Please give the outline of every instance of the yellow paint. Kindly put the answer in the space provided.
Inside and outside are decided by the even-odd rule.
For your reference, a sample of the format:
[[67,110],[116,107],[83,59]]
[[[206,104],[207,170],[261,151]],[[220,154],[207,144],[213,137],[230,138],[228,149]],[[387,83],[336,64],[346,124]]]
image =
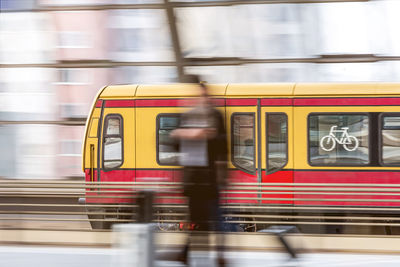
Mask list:
[[[136,97],[175,97],[173,98],[180,97],[194,97],[199,95],[199,86],[192,84],[168,84],[166,85],[140,85],[137,90]],[[207,86],[209,95],[216,96],[225,96],[226,85],[215,85],[211,84]]]
[[100,94],[104,91],[103,90],[107,88],[107,86],[106,86],[102,88],[101,88],[94,99],[92,104],[92,108],[90,113],[86,120],[85,128],[85,132],[84,139],[82,145],[82,159],[81,164],[82,162],[82,168],[83,172],[84,172],[87,165],[86,156],[86,151],[90,150],[89,149],[89,146],[87,146],[88,133],[89,129],[88,130],[90,119],[94,117],[98,117],[100,112],[100,109],[96,108],[96,103],[99,98]]
[[171,114],[178,114],[184,112],[188,110],[188,108],[171,107],[159,108],[142,108],[138,107],[140,108],[136,108],[136,152],[138,156],[136,160],[136,164],[137,168],[177,168],[177,166],[162,166],[157,163],[156,154],[156,121],[157,115],[164,113]]
[[295,88],[294,95],[297,96],[330,96],[334,95],[335,96],[364,95],[374,95],[376,92],[377,84],[373,83],[366,83],[362,84],[352,83],[331,83],[321,84],[315,83],[311,84],[306,83],[302,84],[297,84]]
[[111,99],[125,99],[134,98],[137,86],[138,85],[117,85],[115,86],[110,86],[106,87],[102,93],[101,92],[100,98]]
[[95,155],[92,161],[94,164],[93,168],[97,168],[97,138],[88,138],[87,141],[87,149],[85,149],[85,156],[84,154],[85,162],[85,168],[89,169],[90,167],[91,169],[91,161],[90,156],[91,158],[90,151],[90,145],[94,145],[94,155]]
[[226,96],[243,96],[247,97],[252,96],[250,97],[259,96],[272,96],[276,97],[279,96],[283,96],[287,97],[293,95],[293,92],[295,84],[291,83],[281,83],[277,84],[229,84],[227,89]]
[[385,95],[385,94],[392,95],[400,95],[400,85],[395,83],[379,83],[376,88],[376,94],[380,94]]
[[99,117],[93,117],[91,120],[90,125],[89,138],[95,138],[97,137]]
[[[84,140],[83,145],[82,158],[83,166],[82,166],[84,171],[85,168],[90,168],[90,145],[93,144],[95,148],[95,155],[97,155],[97,145],[98,141],[97,134],[98,121],[100,116],[101,109],[99,108],[95,108],[92,113],[92,118],[86,128],[85,133],[85,135],[88,137]],[[95,169],[97,166],[97,156],[94,157],[94,161]]]

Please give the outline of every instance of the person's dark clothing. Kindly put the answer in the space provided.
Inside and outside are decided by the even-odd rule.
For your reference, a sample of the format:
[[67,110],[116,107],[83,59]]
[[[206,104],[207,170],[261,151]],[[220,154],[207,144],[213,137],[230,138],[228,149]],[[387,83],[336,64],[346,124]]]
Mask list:
[[[227,142],[225,129],[222,114],[214,108],[210,107],[206,111],[202,110],[200,115],[195,108],[181,116],[181,128],[191,128],[185,126],[185,120],[196,119],[200,120],[204,119],[208,120],[204,127],[215,128],[217,132],[215,137],[205,141],[206,149],[206,162],[205,166],[184,166],[183,174],[184,190],[184,194],[188,199],[188,203],[191,222],[195,224],[197,230],[204,231],[222,231],[221,216],[219,205],[219,190],[222,182],[225,177],[220,177],[225,175],[226,162],[227,158]],[[190,240],[184,250],[184,254],[183,259],[187,258],[188,251]],[[219,249],[220,253],[223,250]]]
[[[183,171],[184,191],[184,195],[188,197],[190,217],[192,222],[202,228],[206,225],[200,225],[212,221],[218,221],[219,213],[218,209],[219,199],[220,177],[217,176],[224,171],[220,169],[225,167],[221,164],[217,165],[217,162],[226,162],[227,152],[227,146],[226,135],[222,116],[220,112],[212,107],[207,110],[207,120],[211,121],[211,125],[205,127],[211,127],[216,129],[217,133],[214,138],[206,140],[207,162],[208,160],[207,166],[185,166]],[[193,111],[183,114],[181,120],[184,121],[186,117],[195,116],[201,117],[196,112],[196,108]],[[210,229],[205,227],[210,230],[218,230],[216,229]]]

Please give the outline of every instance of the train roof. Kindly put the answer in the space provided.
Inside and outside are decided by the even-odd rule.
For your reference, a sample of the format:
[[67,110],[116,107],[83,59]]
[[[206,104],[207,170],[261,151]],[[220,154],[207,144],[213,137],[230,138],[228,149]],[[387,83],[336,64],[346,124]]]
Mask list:
[[[368,95],[400,95],[400,83],[286,83],[246,84],[208,84],[209,94],[213,96],[225,96],[229,97],[244,96],[281,96],[285,97],[302,96],[333,96]],[[100,98],[128,98],[126,99],[141,97],[193,97],[198,95],[198,86],[191,84],[175,83],[177,84],[131,85],[113,85],[105,87],[100,94]]]

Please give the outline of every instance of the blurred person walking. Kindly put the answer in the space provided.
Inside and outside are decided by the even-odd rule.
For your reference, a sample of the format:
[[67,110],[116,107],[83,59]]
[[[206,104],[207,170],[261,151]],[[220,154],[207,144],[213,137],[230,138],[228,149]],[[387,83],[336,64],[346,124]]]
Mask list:
[[[225,128],[222,114],[216,109],[212,105],[208,94],[207,87],[204,83],[200,83],[199,78],[191,75],[187,76],[190,83],[195,83],[199,85],[200,93],[195,107],[181,116],[180,127],[171,133],[171,137],[179,139],[180,147],[180,164],[184,167],[183,172],[183,180],[184,194],[188,199],[190,219],[191,223],[195,225],[195,229],[191,231],[180,260],[187,264],[188,258],[189,248],[197,231],[206,237],[208,246],[208,234],[204,234],[205,231],[223,231],[219,201],[219,192],[221,188],[225,183],[227,148],[227,144]],[[217,242],[218,262],[219,266],[225,266],[225,261],[223,255],[223,234],[217,234]]]

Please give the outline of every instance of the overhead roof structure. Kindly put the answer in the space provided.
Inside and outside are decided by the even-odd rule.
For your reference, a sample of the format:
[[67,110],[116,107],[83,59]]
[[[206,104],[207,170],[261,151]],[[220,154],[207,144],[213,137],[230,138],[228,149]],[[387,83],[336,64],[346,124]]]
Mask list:
[[52,63],[7,64],[2,65],[3,68],[33,67],[54,68],[110,68],[126,66],[175,66],[177,70],[177,77],[180,82],[184,82],[184,68],[190,66],[233,66],[249,64],[299,63],[314,63],[318,64],[331,63],[370,63],[382,61],[400,61],[400,56],[394,55],[362,54],[353,54],[319,55],[304,58],[300,57],[262,58],[228,57],[190,58],[184,56],[182,52],[179,33],[177,29],[176,16],[175,9],[182,8],[222,7],[246,5],[265,5],[288,4],[324,4],[333,3],[368,2],[371,0],[203,0],[194,1],[163,0],[140,3],[117,4],[102,4],[52,5],[38,4],[34,9],[2,10],[2,12],[43,12],[66,11],[87,11],[120,10],[155,9],[162,9],[166,11],[170,33],[170,38],[172,42],[175,61],[127,61],[121,62],[113,60],[71,60]]

